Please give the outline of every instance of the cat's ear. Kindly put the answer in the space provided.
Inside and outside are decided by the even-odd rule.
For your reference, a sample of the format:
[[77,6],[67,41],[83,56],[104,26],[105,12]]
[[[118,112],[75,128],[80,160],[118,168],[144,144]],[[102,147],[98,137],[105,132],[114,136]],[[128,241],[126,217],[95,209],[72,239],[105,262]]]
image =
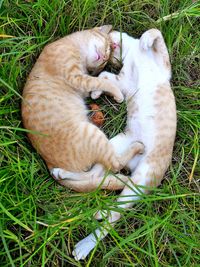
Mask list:
[[104,34],[109,34],[112,30],[113,26],[112,28],[112,25],[104,25],[97,28],[100,32],[106,33]]

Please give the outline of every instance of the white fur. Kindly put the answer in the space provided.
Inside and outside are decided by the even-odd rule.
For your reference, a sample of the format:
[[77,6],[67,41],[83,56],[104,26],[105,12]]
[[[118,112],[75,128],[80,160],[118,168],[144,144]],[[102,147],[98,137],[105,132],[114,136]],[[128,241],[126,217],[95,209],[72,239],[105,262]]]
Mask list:
[[[145,146],[145,154],[134,157],[128,164],[132,174],[130,180],[118,199],[117,202],[125,202],[117,206],[123,208],[127,208],[133,205],[133,201],[137,200],[143,190],[136,187],[135,188],[134,181],[139,175],[140,179],[139,185],[145,186],[150,178],[146,175],[149,173],[149,166],[146,160],[149,153],[154,149],[156,141],[156,127],[154,118],[156,114],[156,111],[154,105],[154,96],[158,85],[168,83],[170,78],[170,71],[163,67],[160,59],[155,58],[151,47],[155,38],[147,31],[142,36],[140,40],[131,37],[124,33],[122,33],[122,51],[123,67],[117,79],[115,75],[107,72],[100,73],[100,76],[111,80],[119,86],[126,98],[126,100],[129,108],[130,106],[129,102],[133,98],[139,109],[132,114],[128,114],[127,126],[126,129],[125,134],[120,134],[110,140],[114,147],[117,153],[122,154],[130,145],[132,141],[141,141]],[[76,260],[84,259],[95,246],[99,240],[106,236],[108,232],[104,228],[100,228],[95,231],[95,235],[91,234],[77,244],[73,252]],[[108,216],[108,221],[113,225],[120,217],[120,212],[112,211]],[[112,32],[110,35],[113,42],[120,43],[120,33],[116,32]],[[102,93],[99,91],[92,94],[93,99],[97,97]],[[96,216],[98,218],[102,218],[102,213],[98,212]],[[115,52],[117,57],[119,58],[119,47]],[[68,173],[69,177],[73,175],[73,174]],[[159,33],[158,31],[158,36],[163,36]]]

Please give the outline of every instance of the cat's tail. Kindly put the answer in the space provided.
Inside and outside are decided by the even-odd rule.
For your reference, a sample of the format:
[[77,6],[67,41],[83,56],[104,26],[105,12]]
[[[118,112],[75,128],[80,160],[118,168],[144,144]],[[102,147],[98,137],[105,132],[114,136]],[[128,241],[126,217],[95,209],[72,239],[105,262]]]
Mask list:
[[97,244],[101,240],[108,234],[111,228],[113,228],[116,223],[121,217],[121,213],[117,209],[121,208],[125,209],[131,207],[134,203],[136,201],[141,198],[142,195],[148,191],[145,187],[152,183],[154,179],[152,174],[150,176],[149,167],[145,162],[140,162],[131,178],[127,181],[125,186],[120,196],[117,200],[117,206],[113,208],[111,206],[109,211],[100,211],[94,216],[98,219],[104,219],[104,222],[101,227],[97,228],[94,233],[92,233],[77,243],[73,251],[73,254],[76,260],[85,259],[90,252]]

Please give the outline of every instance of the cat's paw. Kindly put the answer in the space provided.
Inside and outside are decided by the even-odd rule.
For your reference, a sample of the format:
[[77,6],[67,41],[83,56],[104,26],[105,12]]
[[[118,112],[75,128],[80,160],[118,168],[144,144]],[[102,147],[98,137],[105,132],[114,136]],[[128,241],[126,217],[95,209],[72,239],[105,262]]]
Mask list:
[[100,73],[98,77],[105,79],[109,79],[109,76],[111,73],[104,71]]
[[160,31],[156,29],[151,29],[143,33],[140,39],[140,49],[145,50],[147,50],[152,47],[156,39],[162,36]]
[[[113,95],[114,100],[119,103],[122,103],[124,99],[124,97],[120,90],[117,88],[114,90],[112,90],[116,93],[111,92],[113,93],[110,93],[110,95]],[[94,99],[98,99],[101,95],[101,94],[104,92],[99,90],[97,91],[92,91],[91,94],[91,98]]]
[[106,210],[99,210],[98,212],[94,214],[94,218],[97,220],[101,220],[107,218],[108,216],[108,211]]
[[73,181],[73,177],[74,173],[72,172],[65,171],[64,169],[58,168],[52,168],[50,171],[50,173],[54,179],[58,181],[60,180],[69,179],[69,180],[72,179]]
[[94,217],[97,220],[102,220],[104,219],[110,222],[111,223],[115,222],[119,220],[121,216],[119,212],[107,210],[101,210],[97,212]]
[[91,92],[91,98],[93,99],[97,99],[101,96],[102,92],[103,91],[98,90],[96,91]]
[[137,142],[133,142],[131,145],[131,148],[134,154],[134,155],[139,154],[143,154],[145,150],[145,147],[143,143],[139,141],[135,141]]
[[140,48],[141,50],[145,50],[145,51],[152,47],[153,43],[155,39],[153,35],[149,32],[148,31],[146,32],[141,36],[140,41]]
[[[120,92],[122,91],[118,91],[118,95],[115,94],[114,96],[114,100],[119,103],[122,103],[124,99],[124,97],[122,93]],[[119,90],[119,89],[118,88],[118,90]]]
[[97,242],[93,234],[90,234],[85,238],[80,241],[76,244],[74,249],[72,253],[72,254],[77,261],[85,259],[90,252],[96,245]]
[[50,173],[55,180],[60,180],[63,178],[60,177],[62,170],[63,169],[57,168],[52,168],[50,171]]

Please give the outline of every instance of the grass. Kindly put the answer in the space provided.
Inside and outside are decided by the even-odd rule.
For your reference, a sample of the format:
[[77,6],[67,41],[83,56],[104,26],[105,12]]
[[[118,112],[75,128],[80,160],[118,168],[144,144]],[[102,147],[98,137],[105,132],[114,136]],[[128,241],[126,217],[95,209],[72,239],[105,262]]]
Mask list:
[[[200,199],[199,195],[200,167],[199,160],[200,98],[200,2],[185,0],[180,1],[172,0],[165,1],[139,0],[130,1],[126,0],[107,1],[91,0],[60,0],[17,1],[0,0],[0,7],[0,116],[0,233],[1,238],[0,249],[0,266],[145,266],[186,266],[200,267],[200,248],[199,244],[200,236]],[[74,244],[97,227],[99,223],[92,218],[93,213],[99,209],[109,207],[116,198],[118,194],[97,190],[91,193],[83,194],[73,192],[56,184],[50,176],[43,161],[31,146],[27,138],[21,122],[20,107],[21,95],[26,78],[38,56],[45,44],[75,31],[108,23],[113,24],[116,29],[121,29],[137,37],[148,28],[157,27],[163,32],[170,54],[173,70],[172,86],[176,97],[178,116],[178,128],[172,163],[161,186],[153,191],[151,195],[145,196],[128,211],[122,211],[122,218],[110,234],[85,261],[75,262],[71,254]],[[104,129],[110,138],[124,129],[125,117],[125,105],[111,104],[109,100],[105,97],[98,101],[102,106],[107,118]]]

